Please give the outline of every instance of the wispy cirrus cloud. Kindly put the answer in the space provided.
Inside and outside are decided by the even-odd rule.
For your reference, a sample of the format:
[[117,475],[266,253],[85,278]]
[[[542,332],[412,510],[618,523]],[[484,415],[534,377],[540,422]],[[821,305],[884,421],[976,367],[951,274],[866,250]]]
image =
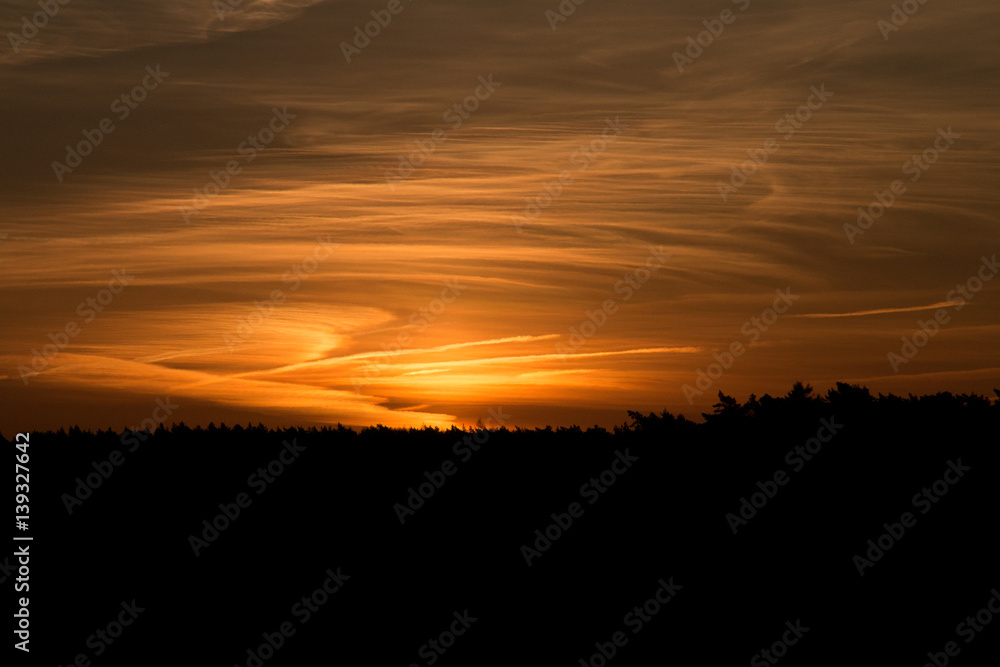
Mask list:
[[808,318],[825,318],[858,317],[877,315],[932,310],[945,307],[953,307],[958,304],[952,302],[945,301],[923,306],[919,306],[895,308],[889,308],[866,310],[842,313],[818,313],[792,314],[791,317]]
[[[885,376],[885,350],[914,324],[905,313],[934,310],[957,276],[966,276],[1000,225],[1000,120],[998,116],[1000,9],[994,1],[966,0],[925,7],[886,43],[876,24],[888,7],[874,0],[805,5],[791,0],[754,4],[682,75],[671,58],[721,7],[715,1],[587,3],[554,33],[543,15],[552,0],[412,3],[349,65],[339,48],[376,8],[363,0],[243,2],[220,18],[209,0],[167,3],[72,0],[18,54],[0,49],[0,86],[17,93],[0,98],[2,221],[0,309],[13,315],[0,323],[0,398],[21,414],[47,415],[51,403],[67,406],[51,423],[67,418],[101,426],[124,411],[108,368],[122,373],[131,396],[184,385],[188,410],[205,420],[259,413],[281,423],[416,423],[425,417],[398,407],[418,405],[433,423],[476,419],[476,405],[519,404],[532,420],[588,418],[597,409],[690,409],[679,387],[741,334],[740,325],[770,305],[775,289],[789,286],[802,300],[727,370],[719,388],[731,395],[785,391],[791,382],[872,378],[877,391],[909,391],[905,380]],[[998,382],[995,339],[1000,295],[991,285],[940,334],[911,370],[954,382],[954,389],[987,391]],[[26,388],[16,372],[121,265],[138,279]],[[901,167],[950,124],[963,138],[851,247],[841,228],[901,174]],[[160,64],[171,76],[60,185],[51,164],[111,112],[109,104],[141,81],[145,66]],[[725,203],[715,185],[777,132],[775,124],[802,105],[812,86],[824,85],[835,95]],[[469,286],[359,394],[349,386],[352,374],[377,360],[419,310],[456,276]],[[454,111],[490,73],[503,85],[391,192],[385,178]],[[244,168],[188,226],[177,211],[233,158]],[[553,347],[611,298],[622,305],[576,354],[562,359]],[[244,343],[230,350],[221,339],[277,288],[289,295]],[[564,171],[574,176],[540,218],[517,234],[510,219]],[[650,245],[662,245],[672,260],[626,302],[621,281],[641,263]],[[278,106],[297,117],[248,163],[238,150]],[[292,294],[282,278],[327,235],[340,247]],[[581,155],[615,116],[630,128],[581,170]],[[35,2],[0,0],[0,31],[15,30]]]
[[166,3],[149,0],[136,0],[126,3],[109,0],[72,0],[58,3],[58,11],[39,26],[35,23],[36,30],[24,29],[23,16],[31,18],[39,11],[39,4],[0,0],[0,15],[5,23],[3,33],[11,32],[19,36],[32,35],[24,45],[16,39],[5,39],[11,48],[0,50],[0,65],[59,59],[105,57],[151,47],[187,43],[201,43],[230,34],[261,29],[293,18],[306,8],[325,0],[179,0]]

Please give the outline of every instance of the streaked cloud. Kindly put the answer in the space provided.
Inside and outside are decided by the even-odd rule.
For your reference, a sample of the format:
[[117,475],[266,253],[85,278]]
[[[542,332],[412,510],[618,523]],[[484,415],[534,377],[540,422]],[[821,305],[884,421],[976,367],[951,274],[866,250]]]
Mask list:
[[880,309],[859,311],[846,313],[820,313],[792,314],[791,317],[814,318],[864,317],[862,316],[877,315],[906,312],[913,312],[952,307],[959,305],[959,302],[953,302],[946,301],[924,306],[920,306],[897,308],[886,308]]
[[[629,409],[708,410],[718,390],[738,395],[784,392],[797,379],[818,385],[865,377],[875,391],[987,391],[998,385],[999,284],[988,283],[899,376],[892,374],[884,356],[917,327],[918,313],[949,305],[942,298],[992,254],[1000,225],[999,7],[983,0],[927,5],[886,43],[875,24],[890,8],[872,0],[803,6],[794,2],[755,3],[681,75],[671,57],[727,3],[587,2],[554,33],[544,17],[551,1],[412,2],[348,65],[339,47],[385,3],[245,0],[221,19],[208,0],[167,3],[72,0],[19,52],[0,50],[3,132],[0,239],[0,374],[1,428],[121,423],[148,398],[170,391],[185,399],[178,421],[262,416],[274,423],[470,423],[496,404],[532,423],[620,414]],[[691,407],[680,390],[786,288],[802,297]],[[903,174],[903,164],[932,145],[939,128],[951,126],[962,137],[852,245],[842,229]],[[51,166],[107,116],[116,128],[59,184]],[[89,324],[76,311],[122,266],[137,278]],[[141,83],[145,67],[159,65],[171,75],[121,121],[111,110],[112,101]],[[724,202],[716,185],[775,136],[781,146]],[[835,95],[787,140],[775,126],[822,84]],[[81,330],[26,386],[18,372],[71,321]],[[186,224],[180,212],[233,159],[241,170]],[[296,117],[249,161],[239,147],[266,126],[276,107]],[[659,245],[672,257],[626,300],[622,281]],[[611,298],[618,307],[571,356],[556,351]],[[448,119],[490,74],[503,84],[455,129]],[[558,196],[519,233],[511,221],[567,171]],[[0,24],[13,32],[36,3],[0,2]],[[613,143],[581,160],[614,117],[629,126]],[[413,173],[390,189],[385,176],[428,144]],[[338,245],[312,271],[302,273],[323,237]],[[457,299],[437,302],[453,279],[465,285]],[[432,142],[437,128],[447,128],[446,141]]]

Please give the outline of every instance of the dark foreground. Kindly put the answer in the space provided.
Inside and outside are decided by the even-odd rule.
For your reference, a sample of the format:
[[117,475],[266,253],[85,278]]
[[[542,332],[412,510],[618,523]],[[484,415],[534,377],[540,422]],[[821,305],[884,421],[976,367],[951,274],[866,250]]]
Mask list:
[[[30,520],[13,550],[28,548],[26,575],[9,551],[0,571],[3,594],[16,615],[27,596],[30,655],[10,647],[15,664],[377,665],[560,665],[777,664],[988,665],[1000,654],[1000,560],[998,546],[1000,402],[981,397],[871,398],[865,390],[844,386],[819,400],[797,387],[788,397],[740,403],[723,398],[705,425],[661,415],[629,414],[628,425],[612,433],[595,429],[457,431],[368,429],[364,430],[162,429],[150,433],[31,433],[29,447],[15,448],[15,434],[4,434],[7,457],[28,453]],[[15,644],[18,619],[7,615],[7,640]]]

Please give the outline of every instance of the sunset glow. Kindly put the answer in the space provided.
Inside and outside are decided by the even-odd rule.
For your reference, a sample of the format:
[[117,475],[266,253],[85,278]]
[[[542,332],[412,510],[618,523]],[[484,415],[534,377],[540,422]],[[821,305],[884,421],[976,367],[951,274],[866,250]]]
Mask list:
[[[1000,382],[1000,267],[1000,62],[1000,7],[984,0],[926,4],[898,30],[879,29],[893,10],[886,3],[586,2],[554,29],[546,15],[558,2],[411,2],[349,59],[342,48],[384,3],[277,0],[245,3],[221,17],[208,0],[162,3],[71,0],[34,37],[0,52],[4,146],[0,239],[0,382],[0,431],[65,427],[120,428],[142,422],[163,396],[179,404],[169,421],[286,424],[470,425],[500,406],[520,425],[622,423],[626,410],[671,410],[695,418],[724,394],[785,393],[796,380],[824,390],[837,381],[865,384],[874,392],[991,392]],[[675,57],[728,6],[736,19],[680,72]],[[943,310],[933,335],[895,369],[891,358]],[[1,2],[4,32],[17,30],[36,4]]]

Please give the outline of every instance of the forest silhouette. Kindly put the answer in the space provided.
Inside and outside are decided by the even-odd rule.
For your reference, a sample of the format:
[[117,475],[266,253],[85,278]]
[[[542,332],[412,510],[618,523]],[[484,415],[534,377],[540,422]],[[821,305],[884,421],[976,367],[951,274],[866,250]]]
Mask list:
[[[199,647],[199,662],[237,665],[305,664],[343,644],[362,646],[375,664],[455,664],[666,664],[675,660],[771,664],[760,651],[789,664],[925,664],[955,641],[963,665],[982,665],[1000,647],[1000,623],[982,627],[967,644],[958,624],[984,607],[1000,581],[996,544],[999,400],[976,394],[874,395],[864,387],[840,383],[823,395],[797,382],[786,395],[736,398],[720,393],[713,410],[697,422],[680,415],[629,411],[621,426],[469,429],[227,426],[189,427],[181,423],[133,432],[64,430],[32,434],[33,520],[41,537],[40,598],[87,600],[91,618],[63,606],[39,604],[38,624],[61,629],[44,654],[68,665],[98,623],[131,598],[150,610],[118,645],[109,647],[100,664],[133,663],[151,646],[177,646],[177,619],[183,619],[183,641]],[[350,579],[303,623],[293,606],[339,570]],[[426,647],[466,610],[477,621],[442,654]],[[297,631],[263,653],[259,649],[286,621]],[[790,626],[809,629],[792,645],[780,646]],[[647,603],[674,586],[669,603]]]
[[[697,422],[669,412],[649,413],[627,410],[628,420],[610,430],[596,425],[585,429],[578,425],[528,428],[502,426],[488,429],[502,433],[508,438],[547,439],[551,442],[583,438],[582,442],[633,435],[653,437],[670,435],[674,445],[681,439],[712,436],[733,428],[750,429],[750,434],[768,439],[806,421],[815,421],[832,410],[844,419],[862,425],[872,421],[911,419],[932,422],[957,418],[974,419],[995,418],[1000,410],[1000,389],[995,389],[996,401],[979,394],[953,394],[949,392],[901,397],[891,393],[874,395],[865,387],[839,382],[823,395],[817,395],[810,385],[796,382],[788,393],[779,397],[750,395],[744,403],[720,391],[712,413],[699,413],[703,421]],[[178,437],[237,439],[249,443],[262,436],[320,437],[322,442],[363,444],[373,441],[409,439],[413,445],[426,445],[471,431],[486,430],[481,419],[474,428],[451,427],[393,428],[378,424],[357,429],[343,425],[316,427],[267,428],[261,423],[229,426],[225,424],[189,427],[182,421],[152,429],[116,431],[112,429],[82,430],[77,426],[42,433],[54,443],[111,443],[116,440],[129,445]],[[1,433],[0,440],[7,441]]]

